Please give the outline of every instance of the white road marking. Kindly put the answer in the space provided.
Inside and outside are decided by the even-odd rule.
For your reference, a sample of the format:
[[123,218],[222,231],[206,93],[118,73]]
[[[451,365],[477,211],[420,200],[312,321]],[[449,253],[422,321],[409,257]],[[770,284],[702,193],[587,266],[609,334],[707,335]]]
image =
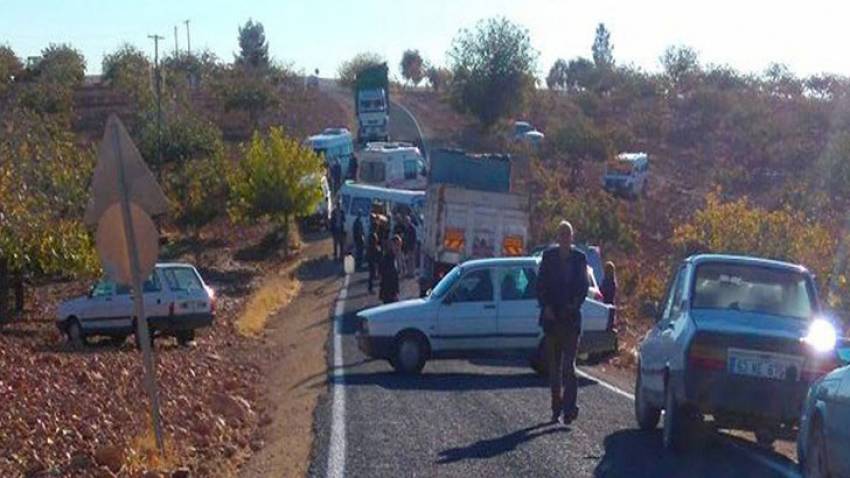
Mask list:
[[350,275],[346,275],[343,286],[339,294],[335,310],[333,336],[333,346],[334,352],[333,369],[330,374],[333,391],[330,441],[328,454],[327,477],[332,478],[343,478],[345,471],[346,439],[344,371],[342,348],[341,331],[350,280]]
[[[725,444],[743,453],[760,464],[769,468],[784,477],[791,478],[799,478],[800,474],[793,467],[776,462],[739,444],[728,438],[721,436]],[[577,368],[577,375],[594,381],[604,388],[629,399],[634,402],[635,398],[634,395],[623,390],[618,387],[585,372]]]
[[406,113],[413,121],[414,125],[416,128],[422,144],[422,154],[427,157],[428,155],[428,151],[424,134],[415,116],[405,107],[399,103],[395,101],[391,103],[398,107]]

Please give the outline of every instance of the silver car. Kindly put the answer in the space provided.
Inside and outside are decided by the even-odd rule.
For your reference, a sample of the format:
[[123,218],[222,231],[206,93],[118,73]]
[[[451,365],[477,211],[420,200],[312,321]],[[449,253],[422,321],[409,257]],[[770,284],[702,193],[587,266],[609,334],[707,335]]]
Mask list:
[[[801,467],[807,477],[841,477],[850,476],[850,366],[845,366],[825,376],[813,384],[808,395],[801,419],[800,430],[798,437],[798,455]],[[839,354],[844,364],[850,364],[850,345],[839,349]]]

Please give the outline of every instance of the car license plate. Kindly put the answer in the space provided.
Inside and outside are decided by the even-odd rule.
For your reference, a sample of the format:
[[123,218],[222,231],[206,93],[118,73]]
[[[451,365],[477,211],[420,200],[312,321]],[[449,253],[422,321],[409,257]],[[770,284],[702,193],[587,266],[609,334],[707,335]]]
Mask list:
[[802,362],[802,358],[794,356],[765,352],[730,348],[728,354],[728,370],[731,374],[778,380],[785,380],[790,370],[794,374],[793,379],[797,380]]

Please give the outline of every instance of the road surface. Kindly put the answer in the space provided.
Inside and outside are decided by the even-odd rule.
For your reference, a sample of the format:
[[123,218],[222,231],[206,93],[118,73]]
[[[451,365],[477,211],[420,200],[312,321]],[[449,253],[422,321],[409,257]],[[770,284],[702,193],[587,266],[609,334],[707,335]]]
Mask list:
[[[394,373],[386,361],[368,361],[357,348],[354,336],[354,313],[377,303],[377,297],[367,293],[364,272],[352,275],[337,304],[337,328],[328,345],[329,356],[338,363],[329,376],[330,389],[317,408],[313,459],[309,474],[314,477],[363,476],[441,476],[454,477],[492,476],[701,477],[769,477],[794,476],[793,463],[774,453],[757,450],[754,446],[714,434],[707,435],[701,447],[683,456],[672,456],[662,451],[660,430],[645,432],[637,430],[633,416],[633,401],[625,394],[589,378],[581,379],[579,392],[580,416],[570,427],[549,424],[549,395],[545,381],[534,375],[524,363],[513,361],[470,361],[450,360],[429,362],[421,376],[402,376]],[[415,293],[414,283],[404,284],[408,297]]]

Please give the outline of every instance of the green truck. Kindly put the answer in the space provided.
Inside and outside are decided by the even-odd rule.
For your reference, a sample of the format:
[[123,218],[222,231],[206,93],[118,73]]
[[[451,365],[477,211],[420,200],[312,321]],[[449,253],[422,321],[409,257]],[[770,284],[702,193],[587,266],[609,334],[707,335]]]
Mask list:
[[355,83],[354,92],[355,107],[358,123],[358,142],[363,143],[371,141],[389,141],[389,111],[390,105],[389,92],[388,68],[386,62],[365,69],[358,73]]

